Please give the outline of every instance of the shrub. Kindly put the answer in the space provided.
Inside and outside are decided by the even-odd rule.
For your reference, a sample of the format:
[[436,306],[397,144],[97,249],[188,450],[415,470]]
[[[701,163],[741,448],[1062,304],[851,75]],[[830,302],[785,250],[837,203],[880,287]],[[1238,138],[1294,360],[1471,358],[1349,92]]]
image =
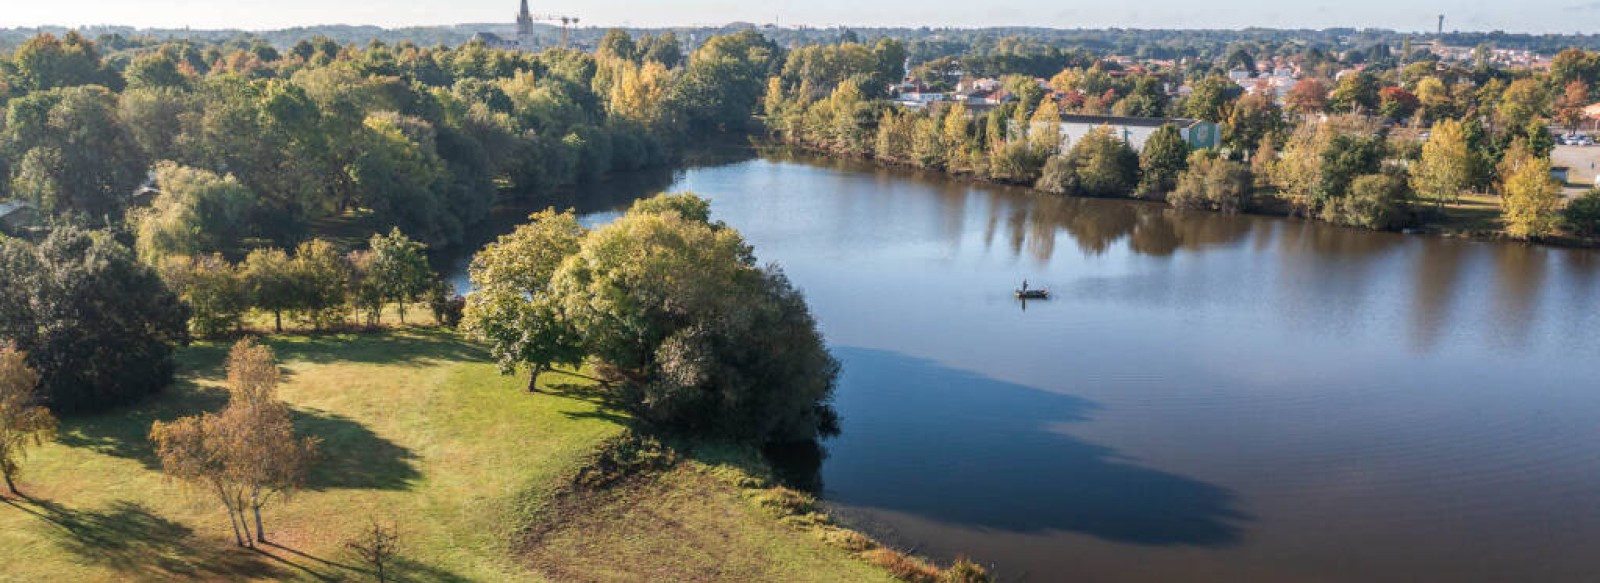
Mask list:
[[1600,235],[1600,189],[1592,189],[1580,197],[1569,202],[1563,213],[1565,220],[1577,235],[1592,236]]
[[1253,199],[1253,180],[1250,170],[1243,164],[1197,153],[1190,162],[1190,167],[1180,175],[1177,186],[1168,197],[1168,203],[1175,208],[1214,210],[1230,214],[1240,212],[1248,208]]
[[1375,230],[1393,230],[1404,226],[1410,220],[1406,202],[1409,192],[1404,177],[1388,174],[1371,174],[1358,177],[1351,183],[1349,194],[1330,207],[1336,211],[1330,220],[1339,224]]
[[872,564],[883,568],[898,579],[913,583],[940,583],[941,574],[938,568],[918,559],[901,552],[885,548],[878,548],[864,552],[862,558]]
[[1110,128],[1100,128],[1090,132],[1078,140],[1065,156],[1054,157],[1047,160],[1039,179],[1035,184],[1038,189],[1057,194],[1102,197],[1127,196],[1133,193],[1138,180],[1139,158],[1125,142],[1111,133]]
[[431,285],[427,294],[427,301],[437,323],[443,327],[456,328],[463,320],[466,303],[465,297],[457,293],[453,285],[440,279],[435,279]]
[[994,580],[987,570],[967,557],[958,557],[956,562],[944,573],[941,579],[941,583],[990,583]]

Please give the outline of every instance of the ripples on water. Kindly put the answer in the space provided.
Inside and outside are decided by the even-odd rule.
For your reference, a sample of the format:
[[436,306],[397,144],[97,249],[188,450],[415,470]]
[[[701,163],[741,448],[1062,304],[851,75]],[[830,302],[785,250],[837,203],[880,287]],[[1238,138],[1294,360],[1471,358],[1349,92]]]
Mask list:
[[[602,185],[572,196],[591,224],[607,221],[636,197],[662,190],[693,190],[712,199],[715,216],[744,232],[764,261],[778,261],[806,293],[845,369],[838,397],[845,433],[831,442],[817,482],[841,513],[886,539],[944,558],[971,553],[1010,580],[1411,581],[1593,580],[1600,567],[1600,377],[1600,256],[1592,252],[1370,233],[1278,219],[1177,212],[1146,203],[1059,198],[847,163],[772,158],[737,160]],[[1054,300],[1020,305],[1009,292],[1023,278],[1055,292]],[[503,208],[499,231],[528,211]]]

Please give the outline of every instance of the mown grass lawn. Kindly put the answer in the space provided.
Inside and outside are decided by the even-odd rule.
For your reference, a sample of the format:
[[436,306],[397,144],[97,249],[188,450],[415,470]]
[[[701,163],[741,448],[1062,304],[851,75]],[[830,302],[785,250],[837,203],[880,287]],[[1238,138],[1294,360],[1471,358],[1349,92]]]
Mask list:
[[[225,512],[204,494],[164,479],[145,436],[152,422],[219,408],[227,399],[221,388],[227,344],[200,344],[180,352],[180,382],[162,396],[134,409],[96,417],[63,420],[59,442],[32,451],[19,484],[31,499],[0,503],[0,581],[236,580],[243,579],[364,580],[371,578],[343,547],[372,518],[397,524],[402,538],[401,580],[423,581],[619,580],[652,581],[665,564],[672,573],[696,580],[735,580],[753,573],[782,580],[882,580],[882,572],[762,514],[721,481],[668,477],[658,488],[629,494],[627,501],[680,528],[664,530],[625,507],[609,507],[603,515],[582,517],[582,528],[565,528],[536,555],[515,552],[509,541],[548,494],[557,491],[603,442],[625,431],[625,417],[581,397],[525,393],[523,380],[500,376],[482,349],[446,331],[417,328],[370,335],[291,336],[269,339],[287,373],[279,395],[294,408],[299,431],[322,438],[324,456],[302,493],[267,510],[267,532],[273,543],[254,551],[235,549]],[[539,564],[553,557],[567,558],[578,564]],[[548,374],[544,382],[569,382],[574,379]],[[736,569],[723,568],[735,556],[746,564]],[[706,541],[710,546],[679,544],[686,539]]]

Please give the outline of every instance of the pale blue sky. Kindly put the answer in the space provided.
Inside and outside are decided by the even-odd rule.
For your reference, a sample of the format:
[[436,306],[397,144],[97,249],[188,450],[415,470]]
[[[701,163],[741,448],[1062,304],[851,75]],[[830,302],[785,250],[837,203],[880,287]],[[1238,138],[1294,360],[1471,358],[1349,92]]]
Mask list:
[[[718,24],[735,21],[788,24],[874,26],[961,26],[1026,25],[1071,28],[1127,27],[1131,28],[1348,27],[1379,27],[1403,30],[1432,30],[1437,13],[1447,14],[1446,29],[1527,32],[1595,33],[1600,27],[1600,0],[893,0],[534,0],[533,11],[577,15],[587,24],[640,26]],[[317,24],[425,25],[509,21],[516,8],[516,0],[236,0],[0,0],[0,26],[127,24],[133,26],[266,29]]]

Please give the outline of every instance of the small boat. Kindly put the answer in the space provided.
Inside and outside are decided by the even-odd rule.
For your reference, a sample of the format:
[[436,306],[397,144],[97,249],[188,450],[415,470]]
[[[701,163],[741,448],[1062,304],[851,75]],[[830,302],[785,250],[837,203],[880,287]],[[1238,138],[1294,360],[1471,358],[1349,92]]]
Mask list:
[[1019,299],[1049,299],[1050,293],[1048,289],[1020,289],[1016,291],[1016,297]]

